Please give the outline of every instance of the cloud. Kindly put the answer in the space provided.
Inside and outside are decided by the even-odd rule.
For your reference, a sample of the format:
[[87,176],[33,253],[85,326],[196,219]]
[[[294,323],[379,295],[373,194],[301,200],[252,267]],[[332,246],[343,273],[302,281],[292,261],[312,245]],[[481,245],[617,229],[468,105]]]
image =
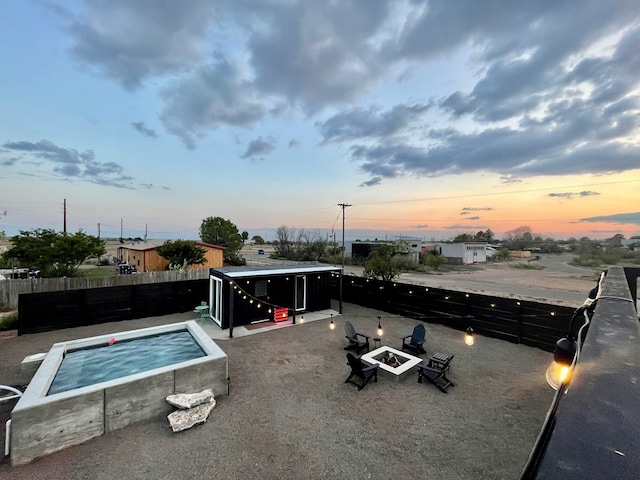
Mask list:
[[456,224],[443,227],[447,230],[458,230],[462,231],[467,230],[475,230],[473,231],[480,229],[480,230],[488,228],[489,227],[484,226],[474,225],[467,225]]
[[[115,0],[108,2],[84,2],[81,12],[58,11],[67,23],[72,55],[83,68],[113,80],[129,91],[158,84],[163,126],[192,150],[209,133],[223,126],[246,128],[271,117],[302,113],[318,127],[323,143],[345,143],[366,176],[383,179],[405,176],[436,176],[477,172],[495,172],[503,183],[515,183],[533,175],[604,174],[637,168],[639,145],[633,134],[640,128],[640,63],[636,52],[640,39],[637,7],[634,2],[616,2],[614,7],[600,0],[584,0],[579,7],[565,2],[496,2],[485,4],[475,0],[386,2],[366,0],[335,2],[268,2],[257,0],[168,2]],[[398,94],[413,76],[425,75],[425,96],[433,93],[429,75],[443,59],[458,58],[474,75],[450,88],[442,87],[429,101],[408,101]],[[362,106],[371,103],[366,95],[388,102],[382,106]],[[440,120],[425,124],[426,115]],[[325,112],[334,112],[324,120],[317,119]]]
[[187,5],[176,2],[164,2],[160,5],[154,0],[133,1],[84,2],[82,13],[68,17],[68,32],[73,42],[71,52],[76,60],[99,73],[115,80],[128,90],[134,90],[142,86],[143,82],[150,77],[179,73],[194,63],[203,60],[208,47],[207,33],[215,19],[216,4],[207,0],[190,0]]
[[509,175],[503,175],[505,176],[500,176],[500,183],[505,184],[513,184],[522,183],[522,179],[517,178]]
[[582,218],[578,221],[583,222],[599,222],[612,223],[627,224],[640,225],[640,212],[633,212],[631,213],[622,213],[610,215]]
[[428,228],[428,225],[426,224],[419,224],[415,225],[409,225],[409,228],[416,229],[423,229]]
[[582,197],[601,195],[599,192],[591,191],[582,191],[580,192],[553,192],[548,194],[549,197],[554,197],[572,200],[575,196]]
[[271,153],[275,148],[275,139],[269,137],[265,138],[261,137],[257,137],[259,138],[250,141],[246,151],[241,157],[242,159],[252,158],[257,156],[264,155]]
[[419,119],[431,106],[426,104],[417,104],[411,105],[399,104],[384,112],[380,112],[380,107],[355,108],[336,114],[325,121],[315,123],[323,137],[323,143],[340,142],[370,137],[379,137],[384,138],[401,132],[413,122]]
[[377,175],[372,177],[368,180],[363,182],[358,186],[363,187],[370,187],[378,185],[381,185],[382,177]]
[[37,165],[52,164],[52,171],[64,179],[70,179],[75,178],[106,186],[112,186],[120,188],[131,188],[132,177],[124,175],[122,166],[114,162],[99,162],[95,160],[95,154],[91,149],[81,152],[75,149],[60,147],[48,140],[43,140],[34,143],[26,141],[8,142],[3,145],[9,151],[22,153],[34,158],[46,160]]
[[6,166],[10,166],[14,165],[18,162],[18,158],[16,157],[10,157],[0,161],[0,165]]
[[291,139],[289,142],[288,147],[291,148],[297,147],[299,145],[299,141],[295,139]]
[[248,16],[244,11],[237,12],[244,17],[252,17],[248,21],[250,35],[247,45],[255,78],[255,86],[263,92],[284,97],[292,105],[298,105],[310,115],[329,105],[335,105],[354,100],[374,84],[389,68],[378,52],[378,38],[388,26],[390,6],[387,2],[372,2],[368,0],[355,0],[347,2],[311,2],[301,1],[261,3],[253,4],[253,16]]
[[470,212],[471,211],[491,211],[494,209],[491,207],[484,206],[482,207],[464,207],[463,206],[462,211]]
[[478,216],[470,216],[465,219],[469,220],[478,220],[481,218]]
[[133,128],[144,136],[151,138],[154,138],[158,136],[156,132],[152,129],[147,127],[144,122],[134,122],[131,124]]
[[215,63],[200,68],[185,75],[162,91],[162,96],[165,102],[161,115],[161,119],[168,131],[180,137],[188,149],[195,149],[198,139],[204,137],[208,132],[216,129],[222,124],[245,127],[254,124],[265,116],[265,106],[249,80],[238,67],[223,56],[218,54]]

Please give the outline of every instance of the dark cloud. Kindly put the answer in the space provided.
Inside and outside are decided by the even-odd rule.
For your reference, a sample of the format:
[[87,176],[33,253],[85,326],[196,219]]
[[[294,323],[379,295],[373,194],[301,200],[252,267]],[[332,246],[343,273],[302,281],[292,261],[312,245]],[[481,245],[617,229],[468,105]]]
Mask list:
[[634,212],[630,213],[623,213],[603,216],[599,216],[582,218],[578,221],[582,222],[601,222],[612,223],[627,224],[640,225],[640,212]]
[[132,177],[124,175],[122,166],[114,162],[101,163],[95,160],[95,154],[91,149],[81,152],[75,149],[60,147],[48,140],[43,140],[34,143],[26,141],[8,142],[3,145],[7,150],[14,152],[20,152],[30,157],[46,161],[35,164],[40,165],[52,164],[52,171],[62,178],[70,179],[75,178],[106,186],[112,186],[120,188],[131,188]]
[[421,104],[410,105],[400,104],[385,112],[380,112],[380,107],[354,108],[337,114],[323,122],[317,122],[316,125],[319,129],[324,143],[341,142],[370,137],[379,137],[384,138],[398,133],[404,130],[413,122],[417,120],[429,109],[431,105]]
[[69,18],[68,30],[74,43],[72,53],[79,62],[115,80],[128,90],[136,89],[149,77],[178,73],[190,65],[203,59],[208,47],[206,35],[215,17],[216,4],[208,0],[189,0],[187,5],[177,2],[164,2],[160,4],[155,0],[118,1],[84,1],[83,12]]
[[482,207],[464,207],[463,206],[462,211],[468,212],[473,211],[491,211],[494,209],[491,207],[484,206]]
[[369,180],[363,182],[358,186],[363,187],[370,187],[374,186],[379,185],[381,184],[382,178],[381,176],[374,176],[369,179]]
[[6,166],[10,166],[14,165],[18,162],[18,158],[16,157],[11,157],[4,159],[0,160],[0,165]]
[[[640,42],[637,1],[622,0],[613,4],[599,0],[583,0],[578,8],[573,2],[492,2],[432,0],[397,3],[378,0],[357,0],[333,2],[238,0],[172,2],[112,0],[84,2],[82,11],[73,16],[62,8],[58,14],[67,19],[74,57],[85,67],[114,80],[131,91],[153,77],[161,86],[161,118],[166,130],[182,139],[187,148],[195,148],[199,139],[223,125],[246,128],[270,116],[280,116],[298,110],[311,117],[331,107],[338,113],[317,123],[324,143],[362,142],[348,147],[366,175],[381,179],[409,175],[433,176],[484,171],[500,174],[502,183],[515,183],[528,176],[620,172],[637,167],[638,143],[629,139],[640,129],[640,58],[637,47]],[[468,88],[439,92],[432,102],[397,103],[376,108],[357,106],[363,95],[387,81],[403,82],[414,75],[427,75],[434,61],[461,54],[476,74]],[[418,124],[431,104],[429,115],[442,114],[432,129]],[[405,83],[388,85],[398,91]]]
[[566,199],[572,199],[576,197],[585,197],[589,196],[600,195],[600,193],[593,191],[582,191],[580,192],[553,192],[548,194],[549,197],[554,197]]
[[470,216],[465,219],[469,220],[478,220],[481,218],[478,216]]
[[250,141],[245,153],[240,157],[244,159],[253,158],[259,156],[268,154],[272,152],[275,148],[275,139],[268,137],[266,138],[260,137],[251,141]]
[[419,224],[415,225],[409,225],[409,228],[416,229],[421,229],[428,228],[428,225],[426,224]]
[[134,122],[131,124],[133,128],[144,136],[151,138],[154,138],[158,136],[155,130],[152,129],[146,126],[144,122]]
[[[369,88],[388,68],[378,54],[375,40],[388,20],[390,4],[384,1],[352,0],[336,2],[273,2],[266,4],[259,2],[250,19],[252,32],[248,43],[257,88],[266,93],[285,97],[291,104],[298,105],[311,114],[329,105],[350,101]],[[246,12],[238,12],[247,17]]]
[[203,137],[209,131],[216,129],[222,124],[237,126],[248,126],[260,120],[265,115],[265,108],[250,82],[237,67],[222,56],[217,56],[216,63],[198,69],[182,77],[162,92],[165,105],[161,114],[161,119],[168,130],[182,139],[186,147],[191,149],[195,148],[197,139]]
[[298,146],[300,142],[295,139],[291,139],[288,144],[289,148],[293,148]]

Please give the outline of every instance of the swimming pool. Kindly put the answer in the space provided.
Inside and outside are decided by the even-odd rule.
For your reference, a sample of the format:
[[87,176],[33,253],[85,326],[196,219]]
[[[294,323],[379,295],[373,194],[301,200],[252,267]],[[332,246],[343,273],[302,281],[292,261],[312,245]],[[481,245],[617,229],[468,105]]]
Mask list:
[[[227,394],[228,370],[227,356],[194,321],[189,321],[156,327],[121,332],[54,344],[48,353],[11,414],[11,459],[13,466],[27,463],[36,458],[86,441],[102,434],[122,428],[135,422],[169,413],[173,408],[164,400],[169,394],[197,392],[210,387],[216,396]],[[150,362],[149,357],[172,357],[164,351],[166,334],[192,338],[202,355],[187,360],[174,358],[174,363],[134,372],[129,369],[132,364],[127,356],[115,361],[123,376],[107,379],[98,375],[91,382],[62,391],[50,391],[64,359],[83,351],[92,354],[105,347],[123,346],[132,341],[157,342],[143,363]]]
[[195,340],[188,330],[177,331],[120,341],[112,337],[103,344],[92,347],[67,350],[47,394],[50,395],[154,369],[204,356],[205,352]]

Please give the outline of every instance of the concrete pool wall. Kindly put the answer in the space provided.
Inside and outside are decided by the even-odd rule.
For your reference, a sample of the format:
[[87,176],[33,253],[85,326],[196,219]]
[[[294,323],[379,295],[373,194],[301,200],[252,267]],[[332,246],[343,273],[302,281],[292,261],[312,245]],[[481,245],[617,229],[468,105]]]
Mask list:
[[[11,460],[13,465],[25,464],[38,457],[52,453],[139,421],[169,413],[174,409],[164,400],[167,395],[178,393],[194,393],[210,387],[216,396],[228,393],[228,357],[194,321],[189,321],[161,326],[128,331],[54,344],[47,354],[23,395],[11,413]],[[203,357],[48,396],[47,393],[67,350],[104,344],[112,338],[123,340],[160,334],[180,330],[188,330],[206,354]]]

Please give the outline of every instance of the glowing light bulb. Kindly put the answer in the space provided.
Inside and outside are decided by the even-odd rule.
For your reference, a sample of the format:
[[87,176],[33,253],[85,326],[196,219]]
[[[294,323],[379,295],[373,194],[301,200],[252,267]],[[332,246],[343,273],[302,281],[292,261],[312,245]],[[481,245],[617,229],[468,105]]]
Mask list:
[[473,330],[470,326],[466,331],[464,339],[465,344],[469,346],[473,346],[475,342],[473,334]]

